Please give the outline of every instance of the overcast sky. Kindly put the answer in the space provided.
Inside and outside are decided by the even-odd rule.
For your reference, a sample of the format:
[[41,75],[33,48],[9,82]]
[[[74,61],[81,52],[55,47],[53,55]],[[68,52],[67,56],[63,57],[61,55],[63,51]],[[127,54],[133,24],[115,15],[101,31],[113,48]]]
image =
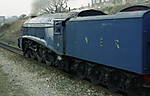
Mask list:
[[[31,10],[32,1],[34,0],[0,0],[0,16],[12,16],[16,15],[18,16],[22,14],[29,14]],[[69,6],[73,8],[75,8],[86,5],[91,1],[89,0],[72,0],[69,2]]]
[[0,13],[1,17],[2,15],[6,16],[10,16],[23,14],[26,13],[24,14],[29,14],[31,9],[32,0],[0,0]]
[[77,8],[83,6],[87,6],[89,2],[90,4],[91,0],[70,0],[68,3],[71,8]]

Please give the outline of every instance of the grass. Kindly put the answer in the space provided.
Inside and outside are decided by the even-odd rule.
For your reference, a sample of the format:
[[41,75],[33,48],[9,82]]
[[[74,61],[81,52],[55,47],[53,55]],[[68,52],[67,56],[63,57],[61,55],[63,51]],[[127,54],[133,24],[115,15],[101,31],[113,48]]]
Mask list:
[[106,13],[109,14],[114,14],[120,11],[125,8],[136,5],[140,5],[149,6],[150,8],[150,0],[149,2],[145,2],[133,3],[122,4],[114,6],[106,7],[99,9],[100,10],[101,10]]
[[5,42],[14,46],[17,46],[18,41],[17,43],[18,40],[17,40],[22,33],[21,30],[21,28],[23,24],[26,20],[27,19],[22,19],[24,20],[18,20],[12,23],[8,23],[3,25],[0,29],[0,40],[1,42]]

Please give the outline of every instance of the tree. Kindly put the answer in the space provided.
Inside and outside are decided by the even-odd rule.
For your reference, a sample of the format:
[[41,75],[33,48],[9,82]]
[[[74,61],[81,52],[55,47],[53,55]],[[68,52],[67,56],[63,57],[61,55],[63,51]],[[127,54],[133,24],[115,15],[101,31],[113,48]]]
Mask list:
[[28,16],[25,14],[23,14],[19,16],[19,19],[24,19]]
[[32,8],[31,15],[36,15],[34,16],[41,14],[41,10],[46,7],[48,6],[48,0],[34,0],[33,5],[32,3]]
[[65,11],[67,7],[67,2],[70,0],[36,0],[33,4],[33,8],[32,13],[39,13],[37,14],[46,13],[57,13]]
[[67,9],[67,4],[68,0],[49,0],[49,1],[48,5],[49,3],[48,7],[43,10],[44,11],[48,12],[46,13],[52,12],[56,13],[60,12],[65,11],[66,7]]

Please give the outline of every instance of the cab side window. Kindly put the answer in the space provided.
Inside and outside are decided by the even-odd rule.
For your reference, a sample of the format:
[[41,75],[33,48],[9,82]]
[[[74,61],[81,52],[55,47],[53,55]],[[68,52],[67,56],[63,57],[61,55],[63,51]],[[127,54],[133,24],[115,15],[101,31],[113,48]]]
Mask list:
[[62,22],[60,21],[55,21],[54,24],[54,34],[56,35],[60,35],[61,34],[63,29]]

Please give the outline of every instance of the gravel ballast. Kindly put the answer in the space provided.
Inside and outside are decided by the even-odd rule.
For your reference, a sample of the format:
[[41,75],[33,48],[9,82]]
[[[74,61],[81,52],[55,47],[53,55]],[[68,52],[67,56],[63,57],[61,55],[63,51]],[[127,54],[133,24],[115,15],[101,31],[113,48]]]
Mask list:
[[[16,54],[10,52],[3,49],[0,49],[0,96],[122,96],[117,94],[109,92],[108,90],[100,86],[98,86],[94,85],[87,81],[81,80],[77,78],[74,76],[68,74],[53,67],[50,67],[32,60]],[[3,95],[6,93],[7,93],[7,95]]]

